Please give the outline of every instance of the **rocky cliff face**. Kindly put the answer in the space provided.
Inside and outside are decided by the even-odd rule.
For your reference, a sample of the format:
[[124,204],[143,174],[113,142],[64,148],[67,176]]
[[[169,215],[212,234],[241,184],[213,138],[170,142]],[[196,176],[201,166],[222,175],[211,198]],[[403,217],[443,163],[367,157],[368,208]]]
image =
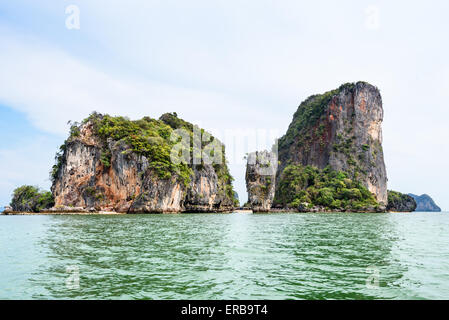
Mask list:
[[267,212],[271,209],[275,192],[275,183],[277,163],[277,158],[274,153],[266,151],[254,152],[248,155],[246,173],[246,180],[247,190],[249,197],[248,201],[252,206],[253,211],[258,212]]
[[428,212],[441,212],[441,209],[428,194],[424,194],[420,196],[412,194],[407,194],[410,196],[416,201],[417,205],[415,211]]
[[388,211],[399,212],[412,212],[416,210],[417,205],[415,201],[411,196],[395,191],[390,191],[389,189],[388,194],[388,200],[387,209]]
[[166,114],[159,120],[147,118],[136,121],[94,114],[80,124],[72,126],[72,134],[62,147],[53,171],[53,181],[52,190],[55,200],[55,210],[83,210],[112,211],[134,213],[153,212],[157,213],[174,212],[222,212],[232,210],[234,204],[232,184],[232,178],[229,173],[224,156],[222,164],[207,164],[202,162],[198,165],[175,164],[171,161],[170,152],[174,142],[170,140],[171,132],[182,127],[191,133],[194,126],[178,118],[175,114]]
[[[299,106],[285,135],[278,140],[278,147],[279,165],[277,170],[276,181],[275,203],[282,203],[281,198],[280,186],[285,178],[283,174],[285,169],[291,165],[310,166],[320,169],[330,168],[338,172],[345,172],[348,178],[353,180],[352,186],[359,182],[371,192],[380,206],[386,207],[387,201],[387,179],[382,147],[382,134],[381,125],[383,118],[383,112],[381,96],[377,88],[364,82],[358,82],[354,84],[346,84],[335,90],[309,97]],[[254,198],[249,191],[249,198]]]

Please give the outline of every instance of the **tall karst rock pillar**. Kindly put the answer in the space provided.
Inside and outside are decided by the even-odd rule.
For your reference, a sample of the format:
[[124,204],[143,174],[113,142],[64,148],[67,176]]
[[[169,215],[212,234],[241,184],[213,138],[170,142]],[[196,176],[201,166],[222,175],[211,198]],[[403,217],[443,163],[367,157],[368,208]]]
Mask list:
[[[383,111],[381,95],[377,88],[365,82],[343,84],[337,89],[318,95],[313,95],[300,104],[285,135],[279,139],[278,145],[279,163],[276,175],[276,193],[285,168],[290,165],[312,166],[321,169],[328,167],[334,170],[346,172],[352,179],[358,181],[372,193],[379,204],[384,207],[387,203],[387,178],[382,146],[382,131]],[[251,191],[248,198],[252,198]]]
[[259,152],[254,152],[249,154],[247,159],[246,178],[246,183],[248,195],[248,200],[254,212],[268,212],[271,208],[275,192],[275,184],[277,164],[277,154],[273,152],[263,151]]

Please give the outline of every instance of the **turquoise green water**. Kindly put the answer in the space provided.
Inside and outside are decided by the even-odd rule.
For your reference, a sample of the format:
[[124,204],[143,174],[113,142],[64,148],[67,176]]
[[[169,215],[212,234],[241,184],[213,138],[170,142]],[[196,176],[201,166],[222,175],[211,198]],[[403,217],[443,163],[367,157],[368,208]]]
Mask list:
[[340,214],[209,214],[101,216],[0,216],[0,299],[280,299],[449,299],[449,213],[375,214]]

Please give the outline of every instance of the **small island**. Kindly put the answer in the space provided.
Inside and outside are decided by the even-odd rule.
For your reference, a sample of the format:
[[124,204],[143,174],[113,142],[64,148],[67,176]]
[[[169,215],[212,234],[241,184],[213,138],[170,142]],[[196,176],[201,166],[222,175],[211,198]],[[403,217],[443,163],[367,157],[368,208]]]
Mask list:
[[[68,138],[61,147],[56,156],[56,162],[51,171],[52,188],[51,192],[43,192],[32,186],[24,186],[15,190],[10,209],[6,213],[22,212],[41,213],[142,213],[197,212],[230,212],[239,204],[232,185],[233,178],[228,170],[224,144],[204,130],[177,117],[177,113],[166,113],[158,120],[147,117],[134,122],[124,117],[115,117],[94,113],[80,123],[72,123]],[[194,132],[199,134],[203,142],[199,148],[192,148],[190,144],[182,144],[182,134],[189,141],[193,140]],[[213,157],[215,162],[207,161],[208,156]],[[188,161],[182,161],[181,156],[185,156]]]
[[[173,213],[192,212],[217,213],[232,212],[239,206],[238,195],[234,190],[223,144],[203,129],[179,118],[176,113],[165,113],[158,119],[147,117],[133,121],[125,117],[115,117],[94,112],[80,123],[71,123],[69,136],[57,153],[50,175],[52,183],[51,192],[28,186],[19,187],[14,192],[10,207],[6,207],[5,214],[26,213],[54,214],[125,213]],[[258,212],[411,212],[417,208],[417,196],[387,190],[387,177],[382,146],[382,131],[383,111],[381,95],[376,87],[365,82],[343,84],[337,89],[309,97],[300,104],[285,135],[278,140],[270,151],[256,151],[247,155],[246,180],[248,199],[245,209]],[[419,200],[418,209],[427,207]]]
[[280,138],[270,151],[261,151],[248,154],[247,161],[246,181],[250,207],[256,212],[268,212],[277,211],[302,212],[374,212],[414,210],[414,206],[403,206],[401,201],[388,202],[387,177],[382,146],[382,131],[383,111],[381,95],[377,88],[365,82],[343,84],[338,88],[323,94],[313,95],[300,104],[285,135]]
[[408,195],[413,198],[416,202],[417,205],[415,211],[424,212],[441,212],[441,209],[434,201],[429,195],[425,194],[419,196],[414,194],[409,193]]

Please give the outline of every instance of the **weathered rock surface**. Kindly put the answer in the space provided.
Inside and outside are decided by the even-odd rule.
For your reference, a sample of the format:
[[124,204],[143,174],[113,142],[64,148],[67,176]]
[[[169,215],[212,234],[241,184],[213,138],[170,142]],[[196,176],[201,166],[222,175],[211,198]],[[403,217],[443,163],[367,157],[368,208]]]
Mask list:
[[441,212],[441,209],[434,201],[429,195],[425,194],[419,196],[414,194],[409,193],[408,195],[412,197],[413,197],[417,204],[415,211],[426,212]]
[[275,185],[277,162],[277,155],[274,153],[266,151],[259,152],[254,152],[249,154],[247,159],[246,178],[246,185],[249,198],[248,200],[251,205],[254,212],[266,212],[271,209],[275,191]]
[[[222,169],[227,171],[226,163],[217,166],[208,164],[195,165],[189,165],[193,173],[187,186],[176,172],[165,178],[161,178],[150,165],[150,159],[136,152],[122,139],[117,141],[111,138],[104,142],[96,132],[94,121],[87,121],[79,126],[77,135],[70,137],[65,144],[59,166],[56,171],[52,187],[55,203],[54,211],[111,211],[133,213],[202,212],[223,212],[232,211],[234,204],[233,199],[229,190],[233,192],[231,182],[219,176]],[[102,158],[106,152],[109,156],[109,166],[105,166]],[[149,122],[158,120],[149,119]],[[168,115],[167,119],[174,116]]]
[[411,212],[415,211],[417,205],[413,197],[409,196],[410,195],[399,193],[401,192],[391,191],[389,189],[388,194],[388,202],[387,209],[388,211],[399,212]]

